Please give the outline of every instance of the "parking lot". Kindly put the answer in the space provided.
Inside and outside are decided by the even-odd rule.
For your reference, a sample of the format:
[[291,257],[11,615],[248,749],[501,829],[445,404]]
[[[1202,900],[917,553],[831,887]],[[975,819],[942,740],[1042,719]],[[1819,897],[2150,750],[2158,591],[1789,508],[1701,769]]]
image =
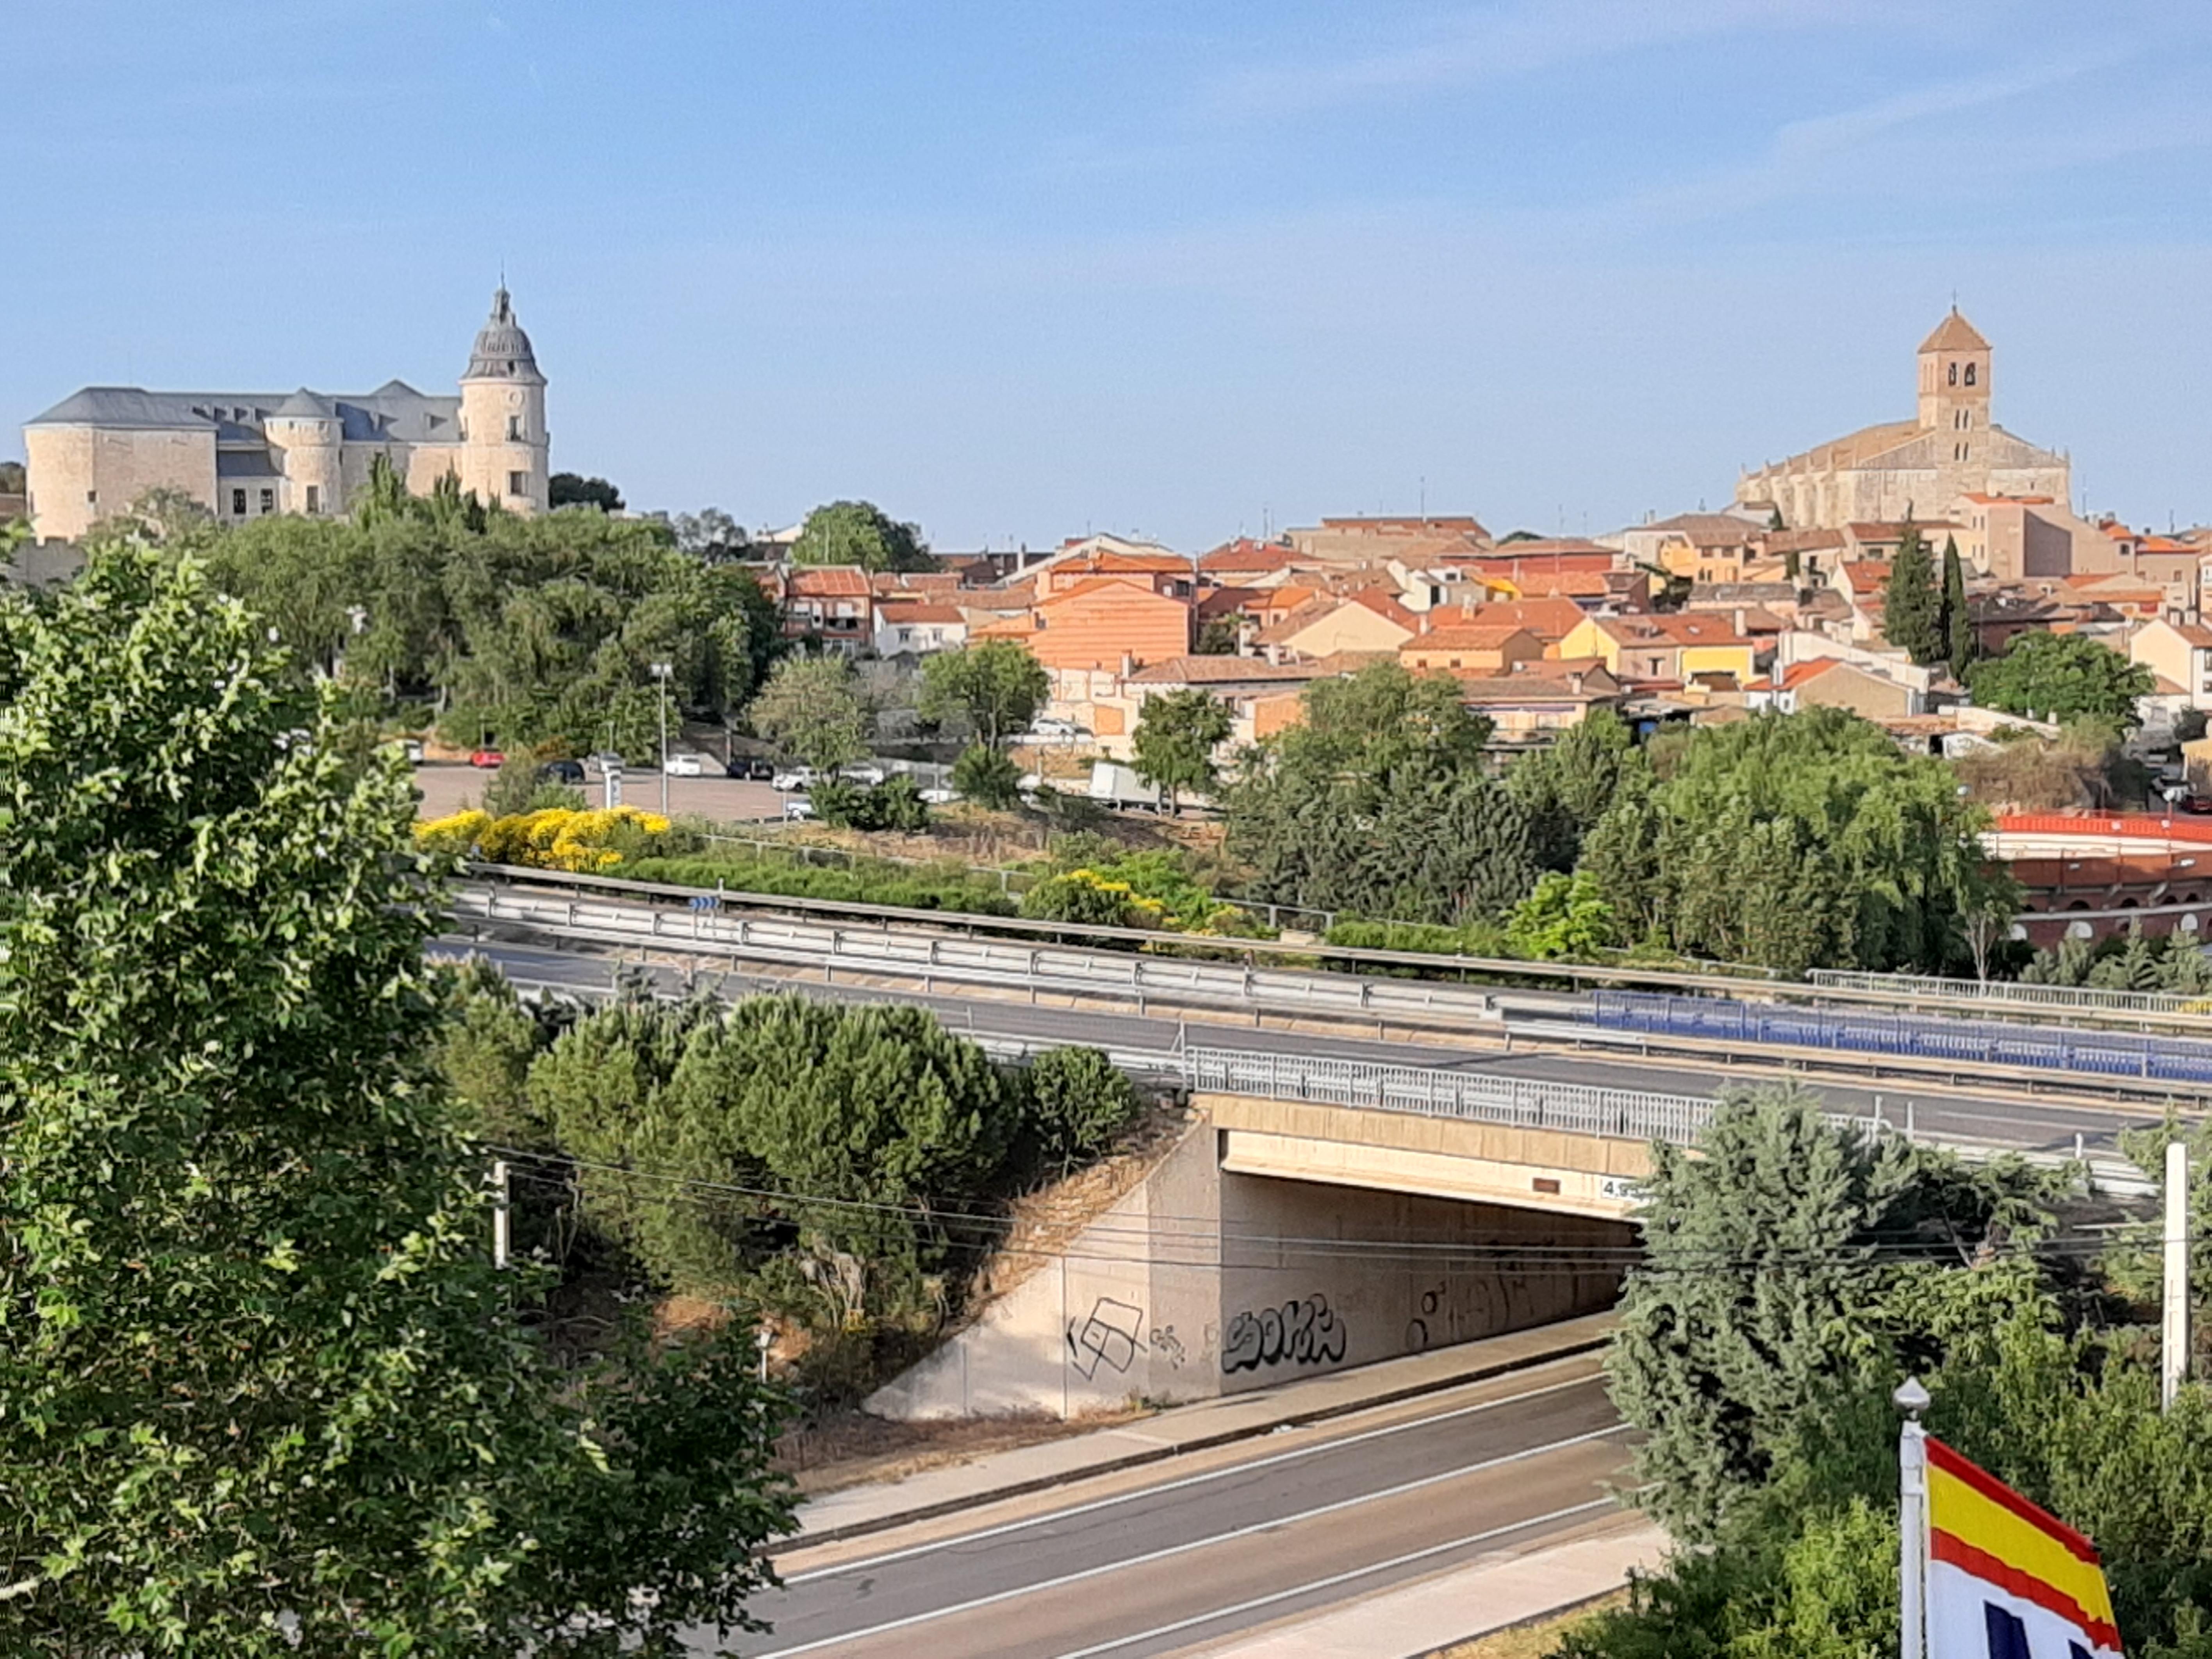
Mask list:
[[[738,781],[721,776],[718,769],[710,776],[668,778],[668,808],[672,815],[697,814],[721,823],[781,817],[785,796],[763,783]],[[415,781],[422,796],[421,816],[428,819],[442,817],[481,803],[482,793],[493,774],[459,763],[432,763],[415,768]],[[651,811],[660,811],[662,776],[657,770],[630,769],[623,776],[623,802]],[[583,789],[588,803],[595,806],[603,804],[602,782],[594,766]]]

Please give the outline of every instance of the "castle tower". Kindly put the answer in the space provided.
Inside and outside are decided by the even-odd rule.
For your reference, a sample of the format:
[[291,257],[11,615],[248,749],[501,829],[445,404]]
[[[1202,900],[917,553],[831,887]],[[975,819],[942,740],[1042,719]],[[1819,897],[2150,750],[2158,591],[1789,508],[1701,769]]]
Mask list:
[[484,501],[526,515],[548,510],[550,438],[545,422],[545,379],[537,366],[530,340],[514,317],[508,292],[503,284],[495,292],[489,318],[477,337],[466,373],[460,380],[462,444],[459,474],[461,486]]
[[1949,437],[1954,459],[1967,459],[1990,428],[1991,350],[1988,342],[1960,314],[1955,306],[1918,348],[1918,424],[1921,429],[1945,432]]
[[[339,414],[332,401],[302,387],[283,400],[264,421],[264,430],[271,447],[281,453],[284,486],[283,511],[322,517],[343,512],[346,505],[342,462],[342,429]],[[219,501],[219,509],[229,505]]]

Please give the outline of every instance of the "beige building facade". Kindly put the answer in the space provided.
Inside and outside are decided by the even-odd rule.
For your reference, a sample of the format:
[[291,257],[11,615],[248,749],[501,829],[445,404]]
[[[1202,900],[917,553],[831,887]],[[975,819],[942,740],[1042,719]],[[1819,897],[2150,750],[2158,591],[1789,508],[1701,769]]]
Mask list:
[[179,490],[228,524],[277,513],[328,517],[344,513],[382,456],[416,494],[427,494],[447,474],[481,500],[523,514],[546,511],[550,499],[550,442],[545,409],[546,382],[502,285],[453,397],[427,395],[395,379],[370,394],[157,392],[135,387],[87,386],[25,425],[29,518],[40,539],[73,539],[153,489]]
[[2044,449],[2003,430],[1992,421],[1990,344],[1954,308],[1922,343],[1917,355],[1917,411],[1914,419],[1871,426],[1772,465],[1747,471],[1739,479],[1735,499],[1741,508],[1778,511],[1787,529],[1838,528],[1851,522],[1929,519],[1962,495],[2045,496],[2063,502],[2070,498],[2070,462],[2063,453]]

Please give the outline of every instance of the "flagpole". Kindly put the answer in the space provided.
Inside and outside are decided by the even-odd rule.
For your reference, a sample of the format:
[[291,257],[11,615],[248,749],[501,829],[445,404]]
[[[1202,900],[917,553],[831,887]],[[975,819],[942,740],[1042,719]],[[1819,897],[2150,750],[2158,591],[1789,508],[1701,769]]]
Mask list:
[[1893,1402],[1907,1417],[1900,1425],[1899,1452],[1900,1495],[1899,1518],[1900,1659],[1924,1659],[1923,1594],[1925,1577],[1927,1471],[1925,1432],[1917,1418],[1931,1398],[1917,1379],[1909,1378],[1893,1393]]

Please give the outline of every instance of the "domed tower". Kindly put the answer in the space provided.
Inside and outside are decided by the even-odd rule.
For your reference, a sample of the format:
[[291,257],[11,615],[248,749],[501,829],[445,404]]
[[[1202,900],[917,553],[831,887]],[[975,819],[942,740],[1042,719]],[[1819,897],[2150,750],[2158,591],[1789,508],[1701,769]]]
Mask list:
[[1955,306],[1918,349],[1918,426],[1923,430],[1939,430],[1949,434],[1957,457],[1963,459],[1970,449],[1978,447],[1990,427],[1991,350],[1988,342],[1959,313]]
[[264,427],[270,445],[282,452],[285,493],[284,511],[313,516],[334,514],[344,511],[340,416],[333,402],[302,387],[280,403],[264,419]]
[[459,384],[462,436],[460,483],[483,501],[525,514],[546,511],[549,504],[549,438],[545,418],[545,379],[537,366],[530,339],[515,319],[504,283],[495,291],[490,317],[476,338],[468,368]]

